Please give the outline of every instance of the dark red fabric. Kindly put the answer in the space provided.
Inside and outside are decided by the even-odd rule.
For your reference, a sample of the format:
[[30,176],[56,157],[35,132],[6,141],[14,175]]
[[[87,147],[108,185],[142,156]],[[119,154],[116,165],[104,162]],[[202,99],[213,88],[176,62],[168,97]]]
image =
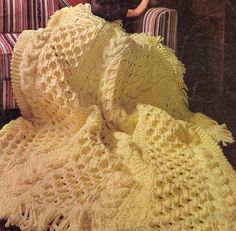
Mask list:
[[93,13],[94,14],[103,18],[109,21],[113,21],[118,19],[122,19],[122,20],[126,19],[126,14],[127,16],[128,9],[136,8],[140,2],[142,0],[66,0],[68,1],[70,5],[74,6],[80,3],[87,3],[91,4],[91,9]]
[[118,19],[122,19],[122,20],[126,19],[127,14],[128,10],[134,8],[138,6],[139,0],[95,0],[91,0],[91,9],[93,13],[94,14],[103,18],[109,21],[113,21]]
[[80,3],[84,3],[82,4],[86,3],[90,3],[90,0],[67,0],[70,5],[74,6]]

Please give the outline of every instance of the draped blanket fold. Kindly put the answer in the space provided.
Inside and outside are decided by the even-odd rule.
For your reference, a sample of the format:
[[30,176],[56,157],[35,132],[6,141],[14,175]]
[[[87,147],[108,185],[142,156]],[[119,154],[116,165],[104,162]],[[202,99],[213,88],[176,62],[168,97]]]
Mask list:
[[127,34],[118,22],[107,22],[91,13],[89,4],[59,10],[49,21],[47,28],[34,31],[23,31],[14,49],[12,68],[14,94],[23,116],[4,126],[0,133],[0,217],[8,220],[7,225],[17,225],[24,231],[64,230],[75,231],[110,231],[193,230],[236,231],[236,174],[225,158],[218,143],[233,143],[233,138],[225,125],[218,125],[216,121],[202,114],[189,111],[185,85],[183,81],[184,67],[170,49],[162,45],[159,38],[148,36],[144,34]]

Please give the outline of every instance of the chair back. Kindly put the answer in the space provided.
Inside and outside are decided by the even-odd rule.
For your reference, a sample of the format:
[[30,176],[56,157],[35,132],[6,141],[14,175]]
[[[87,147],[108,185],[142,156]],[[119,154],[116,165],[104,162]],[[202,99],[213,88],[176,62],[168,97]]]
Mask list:
[[52,14],[56,11],[65,6],[69,5],[66,0],[0,0],[0,33],[20,33],[24,30],[31,29],[36,29],[40,27],[45,27],[47,22]]

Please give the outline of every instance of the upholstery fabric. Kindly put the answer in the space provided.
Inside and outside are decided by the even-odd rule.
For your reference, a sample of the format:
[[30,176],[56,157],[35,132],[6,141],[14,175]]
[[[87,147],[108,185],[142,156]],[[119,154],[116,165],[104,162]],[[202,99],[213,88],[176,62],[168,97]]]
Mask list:
[[59,3],[59,7],[60,9],[67,6],[68,8],[70,5],[70,3],[66,0],[58,0]]
[[163,44],[171,48],[176,52],[177,48],[177,12],[176,10],[165,8],[159,7],[157,8],[152,8],[148,10],[145,14],[140,17],[135,21],[131,21],[131,25],[129,27],[131,28],[131,32],[136,32],[140,33],[143,32],[155,36],[161,35],[164,39]]
[[0,33],[19,33],[27,29],[37,29],[38,25],[38,1],[36,0],[1,0],[0,3]]
[[68,1],[71,6],[75,6],[80,3],[85,4],[86,3],[90,3],[90,0],[68,0]]
[[13,48],[19,35],[20,34],[12,34],[8,33],[6,34],[0,34],[0,108],[5,110],[6,109],[11,109],[16,108],[16,103],[14,98],[13,95],[10,78],[10,67],[12,55]]
[[19,33],[27,29],[36,29],[39,27],[45,27],[48,20],[53,13],[62,7],[69,6],[69,3],[65,0],[0,0],[0,33]]
[[4,80],[0,80],[0,108],[4,109],[2,110],[9,109],[17,108],[17,106],[13,93],[12,85],[11,80],[6,80],[2,79]]
[[19,34],[10,33],[2,34],[0,32],[0,79],[10,79],[10,67],[11,59],[13,48],[19,35]]
[[58,0],[37,0],[39,1],[40,13],[40,21],[39,26],[40,28],[44,28],[46,25],[50,17],[55,11],[59,10],[60,7],[58,3]]

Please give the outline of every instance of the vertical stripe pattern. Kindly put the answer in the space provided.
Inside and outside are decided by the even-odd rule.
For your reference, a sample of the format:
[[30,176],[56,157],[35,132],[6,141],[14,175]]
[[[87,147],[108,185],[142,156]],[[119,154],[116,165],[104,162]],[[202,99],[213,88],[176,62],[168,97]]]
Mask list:
[[152,8],[147,11],[144,15],[138,18],[132,25],[133,28],[130,30],[140,33],[147,33],[154,36],[160,36],[164,39],[163,43],[167,46],[174,50],[176,53],[177,45],[177,11],[173,9],[161,8],[162,7],[158,8]]
[[20,34],[12,34],[9,33],[5,34],[0,34],[0,79],[10,79],[10,67],[11,59],[13,48],[19,35]]
[[12,85],[10,80],[0,80],[0,108],[4,110],[13,109],[17,108],[16,102],[14,97],[13,92]]
[[70,5],[67,0],[58,0],[59,4],[59,7],[60,9],[64,7],[69,7]]
[[58,0],[37,0],[39,1],[40,9],[40,20],[39,27],[42,28],[46,27],[47,23],[51,16],[52,15],[53,15],[55,11],[59,10],[60,8]]
[[17,34],[12,34],[6,33],[8,34],[0,34],[0,108],[5,110],[6,109],[13,109],[17,107],[16,104],[13,94],[10,77],[10,67],[13,48],[19,35]]
[[37,10],[38,10],[37,1],[27,0],[0,0],[0,33],[19,33],[27,29],[35,29],[38,27],[38,23]]
[[28,0],[27,7],[27,15],[28,25],[27,29],[37,29],[39,26],[39,6],[38,1],[34,0]]

